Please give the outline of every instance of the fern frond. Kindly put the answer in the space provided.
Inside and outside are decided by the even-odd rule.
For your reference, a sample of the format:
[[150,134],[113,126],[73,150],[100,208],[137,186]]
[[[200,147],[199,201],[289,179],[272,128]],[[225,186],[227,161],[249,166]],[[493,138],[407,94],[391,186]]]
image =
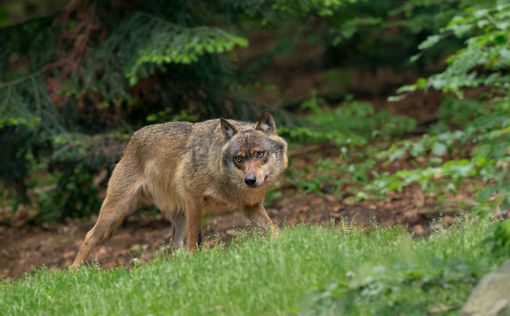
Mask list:
[[[204,54],[216,54],[230,51],[237,46],[245,47],[249,43],[246,39],[229,33],[219,28],[205,27],[197,27],[187,28],[176,25],[154,16],[144,13],[137,13],[130,18],[125,25],[144,25],[128,32],[129,28],[119,27],[118,32],[128,34],[127,41],[122,42],[122,49],[131,50],[124,66],[124,72],[131,85],[135,84],[140,77],[144,77],[153,72],[162,65],[168,63],[189,64],[195,62]],[[145,39],[141,43],[140,39]]]
[[246,46],[248,42],[245,38],[231,34],[222,29],[202,26],[198,27],[183,27],[172,23],[156,16],[140,12],[136,12],[121,23],[110,35],[108,39],[99,45],[86,61],[85,74],[79,79],[75,77],[68,81],[64,87],[65,94],[78,96],[86,91],[97,92],[107,100],[116,103],[131,100],[131,96],[126,92],[127,86],[136,84],[140,79],[163,69],[166,64],[192,64],[198,62],[200,58],[207,55],[224,53],[232,50],[237,46]]
[[48,92],[46,88],[43,76],[41,72],[37,72],[31,75],[12,81],[8,83],[0,84],[0,128],[11,126],[23,126],[34,129],[38,129],[46,136],[50,136],[57,133],[63,132],[64,128],[58,119],[58,115]]

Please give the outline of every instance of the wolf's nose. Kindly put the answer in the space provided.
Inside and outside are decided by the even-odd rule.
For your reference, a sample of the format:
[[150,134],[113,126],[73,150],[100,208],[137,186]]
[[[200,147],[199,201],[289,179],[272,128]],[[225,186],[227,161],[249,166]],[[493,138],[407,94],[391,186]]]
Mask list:
[[244,179],[245,183],[249,186],[254,186],[256,183],[256,177],[252,174],[250,173],[246,175]]

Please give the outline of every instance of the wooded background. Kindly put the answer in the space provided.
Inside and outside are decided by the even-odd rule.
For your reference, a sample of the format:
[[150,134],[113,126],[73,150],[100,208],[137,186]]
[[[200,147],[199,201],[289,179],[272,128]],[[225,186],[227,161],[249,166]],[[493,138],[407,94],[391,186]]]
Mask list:
[[[421,190],[440,197],[468,188],[478,209],[506,210],[508,203],[509,124],[510,6],[507,1],[435,0],[364,0],[134,1],[25,0],[3,2],[0,8],[0,167],[2,209],[10,214],[28,205],[31,221],[40,222],[87,216],[97,212],[108,177],[131,133],[144,125],[174,120],[196,121],[219,116],[251,121],[263,110],[270,110],[277,119],[282,134],[291,144],[292,153],[298,155],[330,146],[342,157],[340,162],[323,161],[311,172],[291,165],[287,182],[305,193],[348,192],[359,201],[417,184]],[[362,154],[359,148],[373,148]]]

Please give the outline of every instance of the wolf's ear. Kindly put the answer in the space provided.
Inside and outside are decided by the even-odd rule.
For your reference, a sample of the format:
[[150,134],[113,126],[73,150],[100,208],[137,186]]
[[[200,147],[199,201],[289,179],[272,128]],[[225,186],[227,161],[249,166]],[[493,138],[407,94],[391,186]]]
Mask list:
[[227,140],[231,138],[238,132],[236,128],[226,120],[220,117],[221,129]]
[[276,134],[276,127],[274,119],[270,113],[266,111],[262,113],[256,126],[256,130],[257,129],[269,134]]

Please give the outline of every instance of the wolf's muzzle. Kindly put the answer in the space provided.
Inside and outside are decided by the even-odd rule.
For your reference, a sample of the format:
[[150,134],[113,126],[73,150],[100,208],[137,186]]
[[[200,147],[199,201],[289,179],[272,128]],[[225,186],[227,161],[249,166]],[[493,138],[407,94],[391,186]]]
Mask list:
[[250,187],[256,187],[256,176],[251,173],[249,173],[245,176],[244,180],[245,184],[249,186]]

